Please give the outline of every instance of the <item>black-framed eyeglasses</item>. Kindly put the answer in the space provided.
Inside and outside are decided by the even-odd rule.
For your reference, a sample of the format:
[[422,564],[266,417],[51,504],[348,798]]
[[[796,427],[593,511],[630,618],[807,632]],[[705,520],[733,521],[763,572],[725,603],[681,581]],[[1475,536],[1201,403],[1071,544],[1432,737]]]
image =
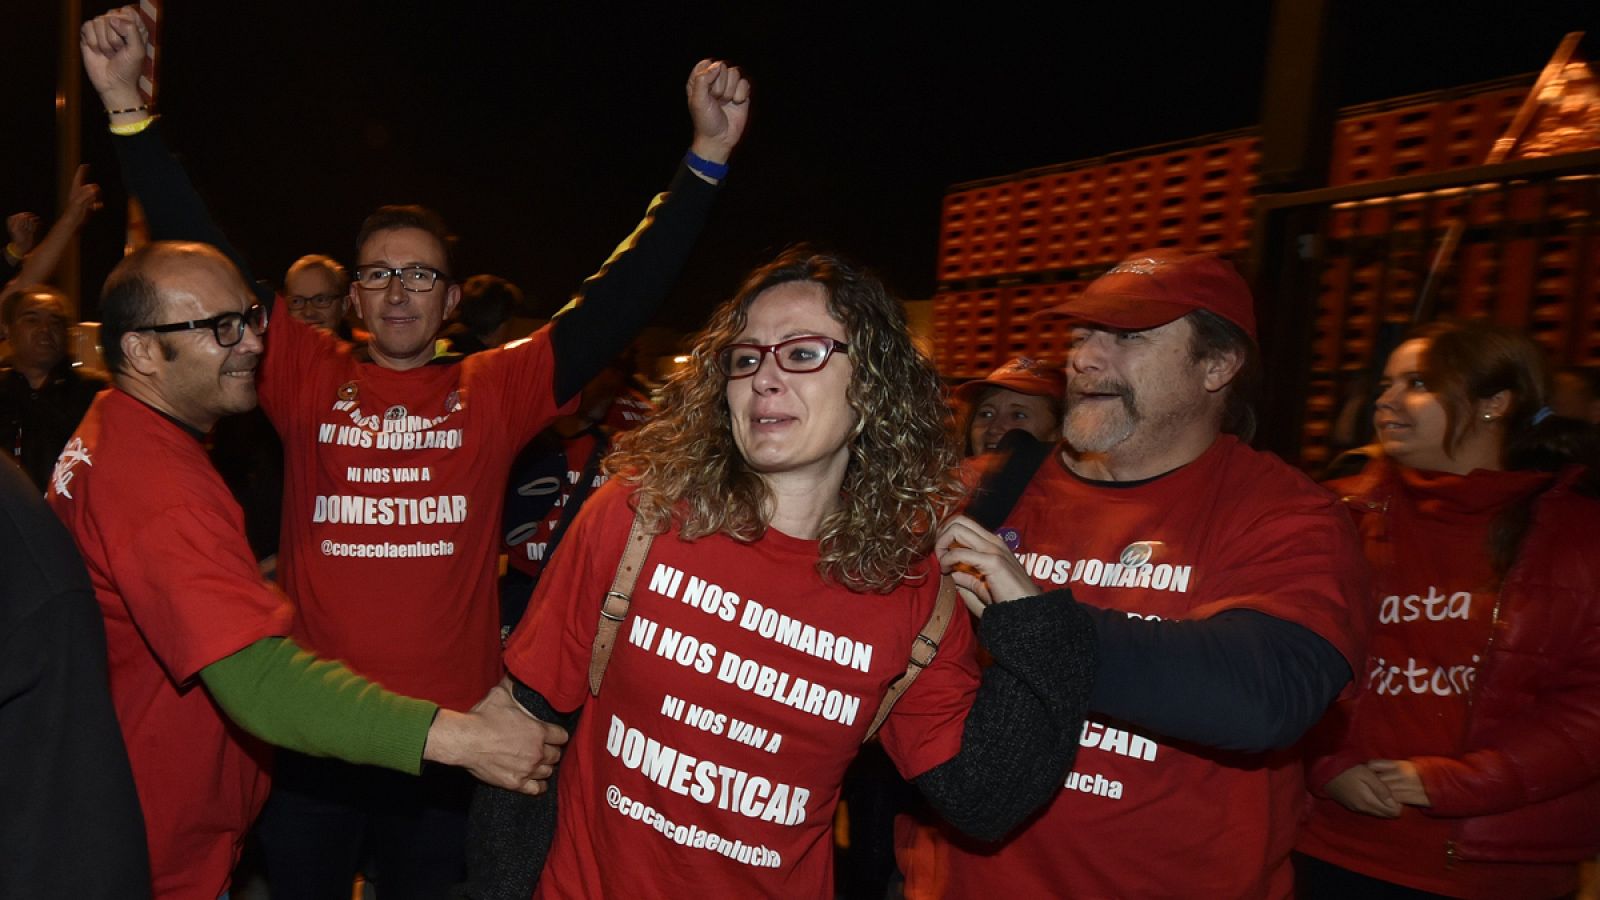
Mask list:
[[246,327],[259,336],[266,334],[268,322],[267,310],[262,306],[254,303],[245,313],[230,312],[204,319],[142,327],[131,330],[141,332],[169,333],[190,330],[211,329],[220,347],[231,347],[238,344],[244,337]]
[[290,295],[284,298],[290,309],[298,311],[308,306],[318,309],[328,309],[338,301],[344,298],[345,294],[319,294],[310,296]]
[[765,356],[770,353],[781,370],[792,373],[808,373],[822,369],[834,353],[848,354],[848,345],[842,341],[822,336],[803,336],[768,345],[741,343],[731,344],[721,349],[715,357],[717,368],[726,378],[735,379],[753,376],[759,369]]
[[381,290],[388,287],[393,277],[398,275],[403,289],[410,292],[426,292],[432,289],[440,278],[449,279],[445,273],[432,267],[417,265],[398,267],[373,266],[357,266],[354,271],[354,281],[360,288],[368,290]]

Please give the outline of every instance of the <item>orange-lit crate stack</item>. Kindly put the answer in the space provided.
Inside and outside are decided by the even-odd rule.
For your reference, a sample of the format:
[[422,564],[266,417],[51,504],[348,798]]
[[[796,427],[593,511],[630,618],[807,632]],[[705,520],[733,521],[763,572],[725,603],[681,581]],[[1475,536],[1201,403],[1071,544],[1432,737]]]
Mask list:
[[962,186],[946,194],[941,235],[940,290],[935,299],[935,354],[942,373],[951,378],[983,375],[1013,356],[1026,355],[1056,363],[1064,360],[1065,333],[1056,323],[1031,321],[1033,313],[1059,303],[1110,264],[1140,249],[1175,246],[1234,253],[1248,246],[1258,139],[1243,133],[1192,146],[1177,145],[1031,172],[1013,178]]
[[[1253,131],[1240,131],[955,186],[945,196],[935,302],[935,355],[941,372],[949,378],[979,377],[1015,355],[1028,355],[1055,363],[1064,361],[1065,337],[1058,324],[1031,321],[1032,314],[1062,301],[1120,258],[1142,249],[1173,246],[1241,256],[1249,249],[1259,140]],[[1319,375],[1308,401],[1303,463],[1323,460],[1342,380],[1364,368],[1383,320],[1410,314],[1442,230],[1457,216],[1468,222],[1441,313],[1486,314],[1527,329],[1561,361],[1600,366],[1600,243],[1596,239],[1597,187],[1592,183],[1560,184],[1540,203],[1525,191],[1463,193],[1428,200],[1338,208],[1331,217],[1311,365]],[[1349,108],[1340,115],[1331,149],[1330,184],[1339,185],[1480,165],[1517,111],[1531,83],[1531,76]]]
[[[1451,265],[1443,273],[1436,315],[1483,316],[1529,332],[1559,364],[1600,365],[1600,242],[1595,225],[1600,222],[1600,183],[1580,177],[1545,186],[1521,185],[1508,190],[1474,189],[1335,208],[1330,218],[1311,360],[1312,371],[1323,375],[1313,383],[1302,439],[1302,463],[1315,466],[1332,456],[1331,432],[1341,396],[1349,397],[1369,360],[1382,322],[1408,319],[1444,233],[1454,221],[1465,225]],[[1337,185],[1483,164],[1525,99],[1528,83],[1500,84],[1476,91],[1466,90],[1348,110],[1337,128],[1330,176]]]

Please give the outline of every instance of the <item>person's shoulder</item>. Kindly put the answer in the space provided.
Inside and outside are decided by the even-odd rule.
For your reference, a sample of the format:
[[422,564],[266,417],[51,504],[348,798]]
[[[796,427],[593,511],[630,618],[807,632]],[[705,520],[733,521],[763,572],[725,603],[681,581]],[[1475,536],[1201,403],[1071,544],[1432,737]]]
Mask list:
[[590,527],[600,527],[608,530],[619,529],[625,532],[634,518],[636,506],[635,496],[638,491],[638,485],[623,478],[613,477],[601,484],[584,502],[579,515],[592,523]]
[[200,438],[134,398],[117,390],[101,393],[92,404],[73,439],[62,454],[62,464],[79,463],[104,490],[113,486],[117,494],[174,498],[167,505],[182,505],[210,497],[221,483]]
[[1565,585],[1577,588],[1600,605],[1600,528],[1594,527],[1600,520],[1600,499],[1575,489],[1584,478],[1582,472],[1569,469],[1538,497],[1529,525],[1518,546],[1516,570],[1519,579],[1547,585]]
[[1327,488],[1314,482],[1309,475],[1286,462],[1274,453],[1255,449],[1231,436],[1224,435],[1220,440],[1228,442],[1221,450],[1221,488],[1261,503],[1308,503],[1316,505],[1331,505],[1335,500],[1334,494]]
[[496,346],[486,347],[477,351],[460,355],[460,363],[473,368],[480,368],[507,364],[511,361],[530,353],[549,353],[551,348],[551,330],[548,326],[539,329],[527,335]]
[[1564,530],[1571,526],[1570,539],[1586,541],[1589,546],[1600,546],[1600,530],[1593,526],[1600,521],[1600,498],[1589,492],[1600,480],[1600,476],[1581,467],[1573,466],[1558,475],[1553,485],[1541,495],[1538,502],[1540,518],[1555,523]]

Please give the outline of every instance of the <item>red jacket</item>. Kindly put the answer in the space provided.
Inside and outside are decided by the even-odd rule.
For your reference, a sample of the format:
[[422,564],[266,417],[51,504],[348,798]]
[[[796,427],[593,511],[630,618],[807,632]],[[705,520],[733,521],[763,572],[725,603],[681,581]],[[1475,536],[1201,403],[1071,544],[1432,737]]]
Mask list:
[[[1453,852],[1463,860],[1551,863],[1577,861],[1600,852],[1600,503],[1571,491],[1582,471],[1566,471],[1537,500],[1518,556],[1501,585],[1490,636],[1471,690],[1466,730],[1454,755],[1413,757],[1431,804],[1423,813],[1454,820]],[[1359,475],[1328,485],[1345,496],[1369,549],[1384,540],[1391,504],[1406,501],[1381,460]],[[1344,749],[1311,762],[1309,783],[1316,788],[1365,759]],[[1351,729],[1359,728],[1360,696],[1351,714]]]

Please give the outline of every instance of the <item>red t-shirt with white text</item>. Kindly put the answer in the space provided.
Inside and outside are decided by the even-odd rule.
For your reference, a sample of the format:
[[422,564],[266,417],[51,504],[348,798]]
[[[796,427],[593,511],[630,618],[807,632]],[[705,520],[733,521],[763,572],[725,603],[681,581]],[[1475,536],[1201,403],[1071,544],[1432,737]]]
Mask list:
[[124,392],[111,388],[98,396],[57,463],[47,500],[72,534],[86,564],[105,621],[111,692],[143,811],[151,859],[153,894],[166,900],[214,900],[225,891],[245,833],[266,798],[269,782],[260,762],[270,750],[230,724],[195,678],[201,669],[265,637],[288,634],[292,609],[280,594],[261,579],[245,535],[243,515],[195,436]]
[[320,655],[345,661],[357,672],[391,690],[462,710],[476,703],[500,677],[496,581],[501,511],[510,464],[519,449],[559,411],[553,399],[554,360],[547,328],[525,339],[448,364],[397,371],[354,358],[350,347],[288,316],[276,317],[260,374],[261,403],[285,445],[285,485],[279,575],[298,611],[295,636]]
[[[997,533],[1014,549],[1036,583],[1046,589],[1069,588],[1077,601],[1146,618],[1199,620],[1236,607],[1254,609],[1304,626],[1331,642],[1356,668],[1363,657],[1366,577],[1355,531],[1333,496],[1276,459],[1222,435],[1198,460],[1154,480],[1122,486],[1088,482],[1070,474],[1057,453],[1045,463]],[[989,846],[943,839],[907,873],[907,896],[1038,898],[1216,898],[1289,897],[1293,885],[1288,858],[1303,805],[1303,771],[1293,752],[1264,755],[1231,754],[1181,745],[1092,713],[1083,728],[1077,761],[1062,790],[1041,814],[1002,845]]]
[[[560,767],[558,831],[539,885],[540,897],[832,896],[831,825],[842,779],[889,684],[904,672],[912,643],[931,613],[940,586],[936,571],[887,595],[858,593],[824,582],[816,570],[818,544],[771,531],[748,545],[717,534],[686,543],[673,530],[654,539],[597,698],[589,695],[587,678],[602,595],[609,589],[632,518],[628,486],[614,481],[601,488],[584,507],[540,582],[531,615],[514,634],[505,654],[510,671],[561,710],[584,709]],[[903,776],[913,777],[953,757],[978,683],[973,635],[966,617],[955,616],[937,656],[897,705],[878,735]]]

